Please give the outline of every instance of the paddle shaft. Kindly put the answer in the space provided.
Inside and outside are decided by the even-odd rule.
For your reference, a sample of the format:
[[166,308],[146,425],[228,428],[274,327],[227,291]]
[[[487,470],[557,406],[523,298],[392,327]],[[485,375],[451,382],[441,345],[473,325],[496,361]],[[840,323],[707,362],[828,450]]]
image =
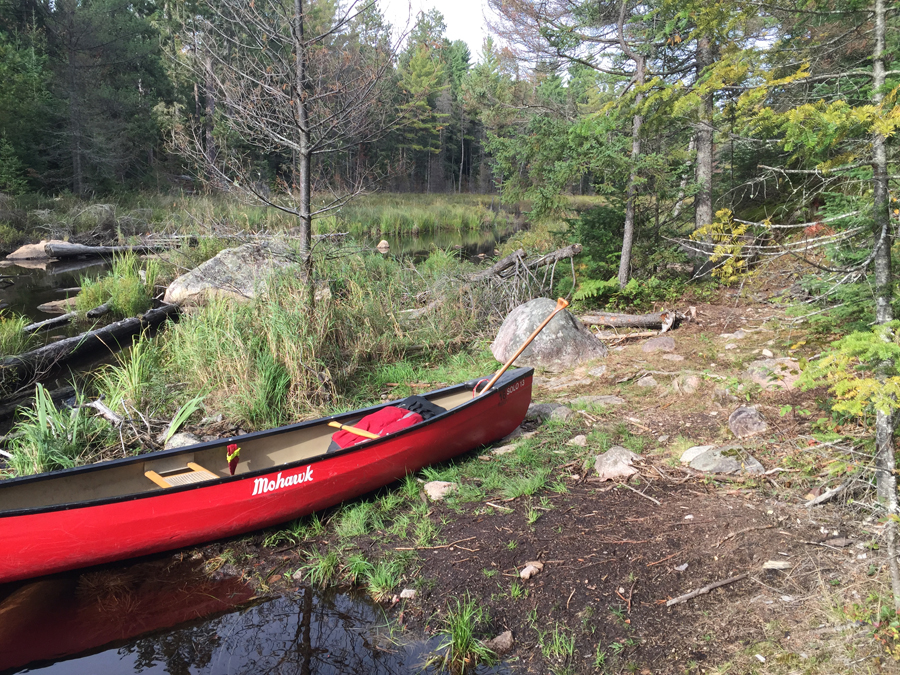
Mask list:
[[346,431],[371,439],[377,439],[381,437],[377,435],[368,431],[351,426],[341,424],[335,421],[328,422],[328,426],[334,427]]
[[528,346],[553,318],[559,312],[567,307],[569,303],[564,298],[559,298],[555,308],[550,314],[535,330],[507,362],[492,378],[484,388],[478,395],[483,394],[491,388],[502,375],[516,360]]

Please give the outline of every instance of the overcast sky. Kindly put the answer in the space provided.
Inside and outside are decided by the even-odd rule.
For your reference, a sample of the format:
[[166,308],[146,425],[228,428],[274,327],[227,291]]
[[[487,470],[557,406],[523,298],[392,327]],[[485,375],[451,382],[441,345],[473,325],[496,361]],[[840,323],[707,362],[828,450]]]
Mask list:
[[485,0],[380,0],[380,6],[385,16],[391,24],[398,28],[404,27],[409,16],[409,28],[413,26],[418,12],[436,8],[443,14],[447,27],[447,37],[451,40],[465,40],[469,46],[473,63],[479,58],[483,41],[488,34],[484,16],[488,11]]

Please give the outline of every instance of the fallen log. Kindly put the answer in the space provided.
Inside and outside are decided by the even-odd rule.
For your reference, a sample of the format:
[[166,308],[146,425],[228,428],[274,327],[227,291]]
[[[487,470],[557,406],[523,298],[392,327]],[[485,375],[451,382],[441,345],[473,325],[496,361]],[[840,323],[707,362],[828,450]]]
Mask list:
[[175,305],[165,305],[157,309],[150,310],[141,316],[128,318],[70,338],[63,339],[25,353],[0,359],[0,396],[8,395],[20,386],[36,379],[56,365],[100,347],[110,348],[146,328],[157,325],[178,312],[179,308]]
[[[53,318],[27,325],[22,329],[25,333],[30,334],[53,329],[67,324],[78,316],[78,313],[73,311]],[[107,303],[87,311],[86,314],[87,318],[98,318],[106,314],[111,309]]]
[[624,327],[635,328],[663,328],[663,333],[683,318],[675,312],[665,311],[640,315],[633,315],[618,313],[609,313],[586,315],[579,317],[582,323],[588,326],[597,325],[618,328]]
[[129,252],[139,254],[149,253],[170,247],[163,243],[129,246],[90,246],[78,244],[57,242],[45,244],[44,249],[47,257],[62,260],[81,257],[105,257]]

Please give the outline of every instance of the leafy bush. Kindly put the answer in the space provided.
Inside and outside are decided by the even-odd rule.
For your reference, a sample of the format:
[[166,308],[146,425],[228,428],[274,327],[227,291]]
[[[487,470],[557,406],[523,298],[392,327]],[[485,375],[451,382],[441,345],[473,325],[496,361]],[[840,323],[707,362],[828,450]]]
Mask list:
[[618,309],[635,308],[646,308],[657,302],[672,303],[679,299],[685,291],[686,281],[679,279],[670,279],[664,280],[653,276],[648,279],[641,279],[631,278],[624,288],[619,288],[617,279],[613,278],[606,281],[595,279],[591,279],[581,282],[579,289],[574,295],[574,299],[579,300],[596,299],[601,304]]

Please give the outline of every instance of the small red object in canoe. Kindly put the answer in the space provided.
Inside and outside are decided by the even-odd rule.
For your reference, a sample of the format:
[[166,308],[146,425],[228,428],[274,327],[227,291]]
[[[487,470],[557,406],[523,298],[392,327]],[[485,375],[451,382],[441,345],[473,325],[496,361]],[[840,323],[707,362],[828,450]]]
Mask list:
[[[506,372],[489,392],[472,398],[474,380],[421,395],[447,411],[382,438],[328,453],[333,430],[327,423],[334,421],[349,426],[392,403],[265,431],[29,477],[0,481],[0,583],[185,547],[275,525],[362,495],[433,463],[441,462],[500,439],[514,430],[523,420],[531,399],[533,369],[522,368]],[[224,459],[229,445],[240,446],[241,452],[233,475]]]

